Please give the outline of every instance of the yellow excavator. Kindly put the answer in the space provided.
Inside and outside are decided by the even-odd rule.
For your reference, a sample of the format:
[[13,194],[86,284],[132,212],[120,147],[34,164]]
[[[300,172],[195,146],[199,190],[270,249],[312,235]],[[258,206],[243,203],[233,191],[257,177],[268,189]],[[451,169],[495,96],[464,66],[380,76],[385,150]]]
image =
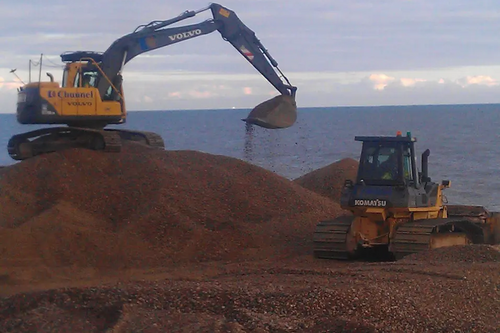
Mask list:
[[[45,128],[13,136],[8,143],[8,153],[14,160],[23,160],[41,154],[76,147],[115,152],[120,151],[122,140],[139,141],[153,147],[165,148],[163,140],[158,134],[149,132],[104,128],[108,125],[125,123],[127,114],[122,86],[122,71],[125,64],[140,54],[217,31],[256,69],[282,94],[256,106],[244,120],[247,125],[251,124],[270,129],[290,128],[295,122],[297,117],[295,95],[297,88],[292,85],[279,69],[277,63],[266,50],[253,31],[243,24],[233,11],[213,2],[208,7],[195,11],[187,11],[172,19],[161,21],[154,21],[136,28],[133,32],[118,39],[103,53],[88,51],[80,51],[61,54],[61,59],[65,64],[61,86],[55,81],[49,72],[50,82],[30,82],[19,88],[17,104],[17,121],[21,124],[61,124],[66,126]],[[196,24],[178,27],[168,26],[208,10],[212,12],[213,18]]]
[[479,244],[500,244],[500,212],[491,212],[482,206],[448,205],[443,190],[451,186],[450,180],[444,180],[440,183],[432,182],[428,174],[428,158],[430,153],[428,149],[421,154],[421,172],[417,168],[415,150],[416,139],[409,131],[405,137],[399,130],[395,136],[356,136],[354,140],[362,142],[362,146],[356,180],[346,180],[341,194],[341,207],[351,212],[332,220],[319,221],[313,235],[314,256],[320,258],[343,259],[353,259],[382,254],[384,258],[398,259],[410,254],[432,249],[456,245]]

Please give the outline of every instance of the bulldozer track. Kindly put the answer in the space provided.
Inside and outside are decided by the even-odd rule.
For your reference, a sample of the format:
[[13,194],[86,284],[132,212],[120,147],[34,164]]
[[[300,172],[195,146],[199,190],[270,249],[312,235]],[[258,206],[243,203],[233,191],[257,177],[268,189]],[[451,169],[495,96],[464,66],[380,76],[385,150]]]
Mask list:
[[[428,250],[432,248],[432,237],[437,235],[448,236],[453,236],[459,234],[464,234],[471,243],[484,243],[483,231],[479,225],[467,219],[459,218],[446,218],[442,219],[431,219],[405,223],[399,226],[396,231],[391,242],[390,250],[394,255],[397,260],[408,255]],[[444,232],[439,228],[445,228]]]
[[348,260],[350,256],[346,245],[347,235],[354,217],[350,216],[341,216],[341,217],[331,220],[322,221],[316,225],[316,229],[313,236],[314,256],[318,258]]
[[83,148],[108,152],[120,152],[122,147],[122,140],[141,141],[148,146],[156,148],[164,148],[164,141],[158,134],[150,132],[127,130],[104,129],[104,130],[74,127],[54,127],[40,129],[12,136],[8,143],[7,149],[10,157],[16,160],[23,160],[46,153],[49,153],[71,148]]

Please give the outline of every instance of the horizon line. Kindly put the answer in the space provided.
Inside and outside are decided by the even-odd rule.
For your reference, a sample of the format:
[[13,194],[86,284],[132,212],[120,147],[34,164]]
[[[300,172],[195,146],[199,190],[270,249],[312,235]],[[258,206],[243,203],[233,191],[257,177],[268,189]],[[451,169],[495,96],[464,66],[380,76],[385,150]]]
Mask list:
[[[452,104],[448,103],[426,104],[391,104],[369,105],[348,105],[326,106],[308,106],[298,107],[297,110],[306,109],[336,108],[373,108],[396,107],[421,107],[436,106],[440,107],[445,106],[471,106],[496,105],[500,105],[500,101],[496,103],[468,103]],[[157,109],[131,110],[127,110],[127,113],[132,112],[171,112],[194,111],[218,111],[237,110],[242,111],[251,110],[254,108],[248,107],[232,107],[228,108],[200,108],[178,109]],[[0,114],[14,114],[17,112],[1,112],[0,110]]]

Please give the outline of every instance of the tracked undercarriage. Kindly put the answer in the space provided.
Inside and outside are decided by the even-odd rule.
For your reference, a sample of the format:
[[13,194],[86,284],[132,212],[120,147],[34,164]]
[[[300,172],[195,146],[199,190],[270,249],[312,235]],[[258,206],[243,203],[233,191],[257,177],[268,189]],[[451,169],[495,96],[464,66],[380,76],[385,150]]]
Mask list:
[[123,130],[113,129],[95,129],[75,127],[65,127],[63,126],[40,129],[21,134],[15,135],[8,141],[8,152],[11,157],[16,160],[24,160],[41,154],[59,151],[64,149],[75,148],[84,148],[94,150],[100,150],[108,152],[121,152],[122,141],[130,141],[139,142],[151,147],[164,149],[164,142],[162,137],[155,133],[142,131]]
[[[500,213],[490,212],[482,206],[447,206],[448,218],[426,219],[395,224],[392,233],[382,232],[372,238],[362,233],[365,229],[370,234],[369,228],[356,229],[355,216],[350,215],[342,216],[333,220],[322,221],[318,224],[314,233],[314,255],[319,258],[346,260],[363,257],[369,252],[372,257],[400,259],[407,255],[441,247],[459,245],[482,244],[500,244]],[[382,225],[385,221],[375,221],[375,224]]]

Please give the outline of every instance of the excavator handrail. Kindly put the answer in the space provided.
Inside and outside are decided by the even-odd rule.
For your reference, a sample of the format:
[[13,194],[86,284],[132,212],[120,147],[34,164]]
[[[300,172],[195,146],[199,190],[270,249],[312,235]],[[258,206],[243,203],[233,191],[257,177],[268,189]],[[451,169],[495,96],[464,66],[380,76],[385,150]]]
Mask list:
[[143,29],[148,28],[160,29],[161,28],[178,22],[187,18],[193,17],[198,14],[205,11],[209,10],[213,4],[214,3],[210,3],[209,5],[198,10],[187,10],[180,14],[178,16],[168,20],[156,20],[144,25],[140,25],[135,29],[134,29],[133,33],[135,33]]

